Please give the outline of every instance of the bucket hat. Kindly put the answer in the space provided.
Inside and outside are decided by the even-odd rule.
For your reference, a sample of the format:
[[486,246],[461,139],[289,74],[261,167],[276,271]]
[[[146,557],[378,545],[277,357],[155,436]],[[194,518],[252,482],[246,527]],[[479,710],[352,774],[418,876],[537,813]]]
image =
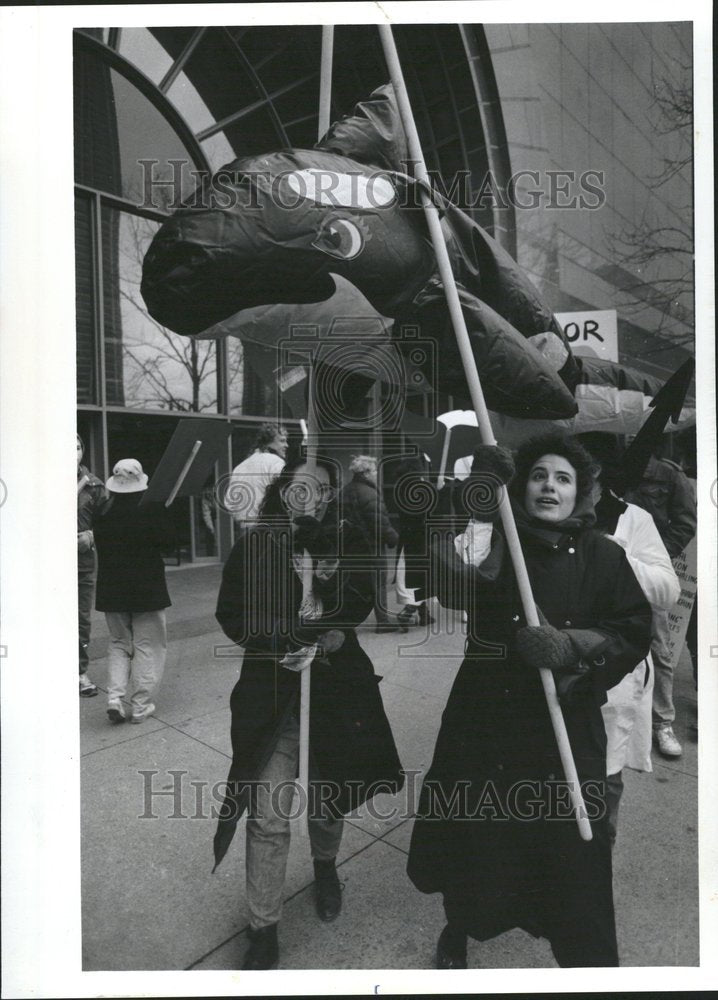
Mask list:
[[113,468],[113,474],[107,481],[106,486],[109,491],[117,493],[132,493],[147,490],[148,478],[138,460],[129,458],[118,461]]

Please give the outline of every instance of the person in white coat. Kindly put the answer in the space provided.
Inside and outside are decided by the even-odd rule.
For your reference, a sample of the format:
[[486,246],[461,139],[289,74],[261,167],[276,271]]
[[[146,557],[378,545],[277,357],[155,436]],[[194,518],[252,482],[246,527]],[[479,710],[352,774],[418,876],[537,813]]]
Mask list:
[[[596,486],[600,499],[596,505],[597,527],[623,548],[637,580],[654,611],[664,611],[674,604],[680,593],[680,585],[667,550],[651,515],[640,507],[620,499],[613,490],[621,492],[619,469],[620,453],[616,442],[596,441],[609,435],[590,434],[579,438],[601,464],[601,482]],[[607,803],[611,843],[616,841],[618,811],[623,789],[622,770],[626,766],[638,771],[651,772],[652,718],[652,702],[654,682],[653,664],[650,653],[617,685],[609,690],[602,711],[607,738]]]
[[224,509],[231,514],[238,526],[247,527],[256,521],[267,488],[284,468],[288,445],[288,438],[286,430],[277,424],[265,423],[260,426],[252,453],[242,462],[234,468],[225,491],[223,501]]

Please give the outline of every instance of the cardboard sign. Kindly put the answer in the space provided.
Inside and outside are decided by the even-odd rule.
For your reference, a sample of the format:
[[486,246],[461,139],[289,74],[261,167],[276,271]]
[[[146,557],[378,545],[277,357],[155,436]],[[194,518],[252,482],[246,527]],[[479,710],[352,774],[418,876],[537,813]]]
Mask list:
[[141,503],[164,501],[168,507],[177,496],[188,496],[200,494],[213,467],[226,445],[231,429],[229,421],[195,418],[179,421],[171,439],[152,477]]
[[618,349],[617,314],[616,310],[604,310],[600,311],[556,313],[556,318],[561,325],[574,353],[581,356],[593,356],[616,362],[619,362]]
[[684,645],[689,621],[696,596],[697,578],[697,546],[695,536],[684,550],[673,561],[673,565],[681,585],[681,593],[676,603],[668,612],[668,628],[669,636],[667,642],[670,653],[670,664],[675,669]]

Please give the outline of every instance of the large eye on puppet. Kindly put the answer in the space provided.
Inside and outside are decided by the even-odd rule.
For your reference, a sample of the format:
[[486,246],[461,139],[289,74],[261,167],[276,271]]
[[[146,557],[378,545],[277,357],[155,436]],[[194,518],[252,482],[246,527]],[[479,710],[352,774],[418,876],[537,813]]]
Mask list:
[[318,249],[338,259],[349,260],[357,256],[362,250],[364,243],[364,238],[358,226],[353,222],[346,219],[336,217],[324,223],[312,245]]

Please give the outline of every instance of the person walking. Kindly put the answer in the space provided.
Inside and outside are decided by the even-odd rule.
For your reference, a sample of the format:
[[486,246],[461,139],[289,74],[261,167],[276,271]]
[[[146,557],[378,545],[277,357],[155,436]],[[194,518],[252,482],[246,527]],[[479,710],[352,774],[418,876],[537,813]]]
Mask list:
[[167,589],[162,548],[169,545],[164,519],[164,508],[157,504],[140,505],[149,479],[137,460],[130,458],[117,462],[107,483],[109,496],[96,515],[93,523],[98,559],[96,610],[104,612],[109,632],[107,714],[113,724],[123,723],[127,717],[123,703],[130,690],[131,722],[141,723],[154,714],[156,694],[163,675],[167,649],[166,609],[171,603]]
[[265,423],[260,426],[255,442],[253,452],[243,461],[236,466],[231,474],[224,496],[224,509],[231,514],[235,522],[241,526],[247,526],[256,520],[264,495],[268,486],[284,467],[288,444],[287,430],[277,424]]
[[[624,491],[621,447],[616,435],[600,432],[590,432],[579,436],[580,441],[598,463],[599,477],[596,486],[596,528],[622,547],[654,614],[664,612],[674,604],[680,595],[680,585],[667,551],[651,515],[642,508],[620,499]],[[619,806],[624,790],[623,769],[626,765],[634,770],[651,772],[652,719],[652,703],[654,683],[654,669],[651,652],[634,669],[609,691],[602,711],[607,740],[607,800],[609,835],[612,845],[616,841]]]
[[[447,923],[437,942],[437,968],[465,968],[467,935],[482,942],[515,927],[548,939],[560,967],[617,966],[618,958],[612,888],[611,850],[605,809],[606,741],[600,707],[608,691],[642,660],[650,647],[650,609],[622,548],[593,529],[593,461],[575,440],[554,434],[527,441],[518,451],[515,474],[510,452],[486,445],[476,449],[472,473],[464,487],[464,506],[473,514],[460,536],[444,535],[432,548],[433,585],[443,606],[468,610],[467,650],[444,711],[433,760],[422,789],[409,852],[408,875],[420,892],[442,892]],[[593,834],[591,841],[582,840],[573,814],[539,673],[541,666],[552,669]],[[498,517],[498,489],[507,482],[531,585],[544,625],[526,626],[516,579],[502,531],[491,523]]]
[[398,615],[398,622],[405,626],[429,626],[435,622],[423,597],[425,575],[421,570],[421,564],[425,562],[426,548],[425,517],[412,511],[404,496],[405,485],[410,483],[412,489],[422,488],[428,481],[427,461],[424,457],[412,456],[404,460],[397,468],[393,499],[399,526],[395,585],[397,600],[402,608]]
[[[697,524],[695,500],[689,481],[679,466],[667,459],[651,456],[642,481],[637,488],[627,491],[624,499],[646,510],[653,518],[664,545],[671,559],[675,559],[695,535]],[[673,730],[676,713],[673,698],[673,664],[669,643],[670,635],[668,610],[655,610],[653,621],[652,657],[655,673],[653,700],[653,739],[660,754],[670,759],[682,756],[682,747]]]
[[84,452],[84,444],[78,433],[76,442],[77,460],[77,532],[78,554],[78,626],[79,648],[79,693],[81,697],[95,697],[98,693],[97,687],[90,679],[88,674],[92,608],[96,574],[96,562],[94,538],[92,528],[93,518],[105,495],[103,483],[82,464]]
[[[335,863],[343,832],[343,816],[380,790],[392,792],[402,787],[403,775],[371,661],[360,646],[354,628],[370,613],[374,597],[370,573],[343,568],[336,554],[342,550],[335,510],[326,511],[335,492],[331,468],[320,461],[313,476],[301,461],[287,466],[267,489],[257,525],[241,533],[224,568],[215,617],[226,635],[245,650],[239,679],[230,697],[233,758],[214,843],[216,867],[225,855],[240,817],[247,811],[246,852],[246,891],[250,915],[249,946],[241,967],[246,970],[267,970],[279,962],[278,924],[280,920],[290,838],[290,820],[299,753],[300,672],[311,666],[309,748],[310,775],[309,800],[299,805],[308,811],[308,829],[315,876],[315,906],[319,918],[326,923],[339,917],[343,902]],[[312,598],[307,603],[302,592],[302,568],[305,549],[312,557]]]
[[342,490],[340,497],[341,514],[355,527],[359,548],[357,552],[376,559],[374,608],[376,621],[375,632],[407,631],[406,627],[396,619],[392,620],[386,607],[386,571],[384,548],[395,548],[398,541],[398,534],[392,525],[386,506],[377,486],[377,460],[371,455],[355,455],[348,466],[353,478]]

